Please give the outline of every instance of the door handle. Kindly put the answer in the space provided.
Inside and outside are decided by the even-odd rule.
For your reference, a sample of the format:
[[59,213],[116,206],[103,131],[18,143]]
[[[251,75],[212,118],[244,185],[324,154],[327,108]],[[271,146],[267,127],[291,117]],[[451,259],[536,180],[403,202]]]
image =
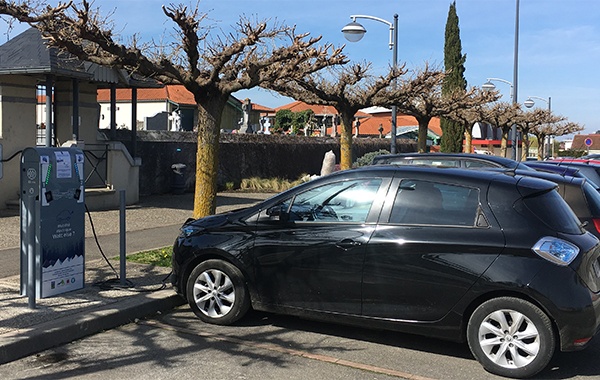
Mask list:
[[361,246],[362,244],[361,242],[350,239],[344,239],[337,243],[336,242],[336,246],[342,249],[347,250],[351,249],[355,247]]

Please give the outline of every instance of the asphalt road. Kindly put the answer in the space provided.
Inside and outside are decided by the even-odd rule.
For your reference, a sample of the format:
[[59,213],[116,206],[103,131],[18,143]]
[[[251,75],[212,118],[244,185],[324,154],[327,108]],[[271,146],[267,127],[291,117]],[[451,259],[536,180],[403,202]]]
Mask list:
[[[0,366],[2,379],[45,378],[127,379],[179,379],[206,378],[227,380],[252,379],[407,379],[415,380],[436,379],[501,379],[486,372],[472,357],[466,345],[405,334],[349,327],[257,312],[252,312],[235,326],[219,326],[204,324],[197,319],[186,305],[158,317],[127,325]],[[600,352],[600,340],[586,350],[575,353],[558,353],[547,369],[536,378],[542,379],[584,379],[600,377],[600,366],[597,359]]]

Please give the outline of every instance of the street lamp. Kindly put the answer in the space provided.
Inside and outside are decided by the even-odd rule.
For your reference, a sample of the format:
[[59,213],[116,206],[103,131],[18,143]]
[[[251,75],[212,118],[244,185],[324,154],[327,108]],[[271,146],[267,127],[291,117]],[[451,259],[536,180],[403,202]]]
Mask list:
[[[513,103],[517,103],[516,94],[514,87],[512,83],[506,80],[499,78],[487,78],[487,82],[482,85],[482,88],[487,91],[496,89],[496,86],[492,82],[497,81],[510,85],[510,96]],[[517,134],[516,125],[513,125],[511,129],[512,151],[512,159],[515,160],[517,159]]]
[[[518,54],[519,32],[519,0],[516,0],[515,28],[514,43],[513,66],[513,83],[501,79],[495,78],[490,78],[487,83],[482,86],[484,90],[487,89],[493,89],[496,87],[490,82],[493,80],[501,81],[510,85],[511,87],[511,97],[513,103],[517,103],[518,72]],[[517,158],[517,132],[516,125],[513,125],[511,133],[512,135],[512,158],[516,160]]]
[[[351,15],[352,22],[351,22],[342,28],[342,32],[347,40],[350,42],[359,42],[367,31],[360,23],[355,20],[360,18],[372,20],[383,23],[389,26],[390,33],[389,42],[389,48],[393,50],[393,69],[397,70],[397,52],[398,30],[398,14],[394,14],[392,22],[377,17],[365,15]],[[397,106],[392,104],[391,140],[390,149],[392,154],[396,154],[396,138],[397,130],[396,126],[397,120]],[[396,85],[396,81],[394,79],[394,89]]]
[[[529,96],[527,100],[522,103],[528,108],[532,108],[535,104],[535,100],[534,102],[533,98],[546,102],[548,106],[548,111],[551,112],[551,97],[547,97],[549,98],[547,100],[543,98],[535,96]],[[553,136],[546,136],[546,140],[544,143],[545,146],[548,147],[554,148],[553,140]],[[546,148],[545,151],[545,158],[547,159],[549,158],[551,153],[550,149]]]
[[548,99],[540,98],[542,97],[533,96],[529,96],[527,100],[523,103],[527,108],[531,108],[535,105],[535,101],[532,99],[537,99],[546,102],[548,106],[548,111],[551,111],[551,97],[548,97]]

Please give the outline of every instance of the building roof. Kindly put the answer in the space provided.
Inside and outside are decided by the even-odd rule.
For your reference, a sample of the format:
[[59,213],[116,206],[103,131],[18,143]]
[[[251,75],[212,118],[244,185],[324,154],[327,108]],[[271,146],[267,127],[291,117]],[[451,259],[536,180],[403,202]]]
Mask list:
[[45,76],[51,74],[58,77],[77,78],[94,82],[99,86],[108,83],[113,83],[123,86],[156,87],[157,83],[155,80],[144,78],[136,74],[131,75],[124,70],[99,65],[89,62],[80,60],[72,54],[62,51],[54,47],[48,47],[40,31],[34,28],[30,28],[0,46],[0,75],[36,75]]
[[[299,101],[294,101],[294,102],[275,108],[275,111],[283,110],[288,109],[294,112],[301,112],[309,109],[313,111],[315,115],[325,116],[326,115],[337,115],[338,111],[334,107],[330,106],[322,105],[312,105]],[[359,111],[355,116],[360,118],[363,117],[368,117],[369,115],[363,112]]]
[[[137,91],[137,102],[153,102],[170,101],[177,104],[182,105],[196,106],[196,102],[192,93],[187,90],[183,85],[165,85],[160,88],[139,88]],[[131,102],[131,90],[116,88],[116,102]],[[110,100],[110,89],[98,89],[97,94],[97,101],[103,103],[108,103]],[[252,109],[261,112],[268,112],[273,110],[269,108],[252,102]],[[235,102],[241,109],[242,101],[232,96],[229,101]]]
[[[578,150],[587,150],[588,148],[592,150],[600,150],[600,134],[577,134],[573,136],[573,140],[571,145],[571,149]],[[585,143],[587,139],[590,139],[591,145],[588,147]]]
[[[359,128],[359,134],[362,135],[379,136],[379,126],[383,127],[382,135],[385,135],[391,133],[391,114],[388,115],[378,114],[360,120],[361,124]],[[396,121],[397,133],[401,133],[401,128],[406,127],[418,127],[418,122],[413,116],[403,115],[397,115]],[[438,136],[442,135],[439,118],[432,118],[427,128],[433,133]]]
[[[359,134],[363,136],[379,136],[379,130],[380,124],[383,128],[382,134],[385,135],[391,133],[391,110],[380,107],[370,107],[357,112],[355,116],[360,121]],[[333,106],[316,105],[312,105],[299,101],[294,102],[275,108],[276,111],[288,109],[294,112],[300,112],[310,109],[317,115],[321,116],[330,115],[337,115],[338,111]],[[398,114],[396,124],[398,133],[401,133],[400,127],[411,127],[418,126],[417,120],[412,116]],[[432,118],[428,127],[431,132],[438,136],[442,135],[439,118]]]
[[42,37],[40,32],[34,28],[30,28],[0,46],[0,74],[12,75],[19,74],[54,74],[64,76],[92,79],[93,74],[86,71],[86,68],[83,62],[66,53],[61,52],[55,48],[48,48]]

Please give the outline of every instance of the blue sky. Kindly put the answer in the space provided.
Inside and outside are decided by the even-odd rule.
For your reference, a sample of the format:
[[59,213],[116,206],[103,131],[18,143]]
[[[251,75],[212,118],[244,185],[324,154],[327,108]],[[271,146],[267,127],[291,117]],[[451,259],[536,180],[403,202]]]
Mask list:
[[[345,52],[352,61],[371,60],[375,73],[382,72],[391,64],[392,54],[388,47],[389,28],[382,23],[369,20],[358,20],[368,31],[359,43],[347,43],[340,29],[349,22],[351,14],[364,14],[392,21],[394,13],[399,15],[398,46],[398,60],[410,69],[422,67],[426,63],[443,66],[444,30],[451,0],[258,0],[250,1],[228,0],[200,0],[200,9],[208,14],[207,24],[228,33],[241,15],[296,25],[298,31],[324,36],[322,41],[345,46]],[[585,134],[600,130],[600,117],[598,113],[600,95],[600,0],[520,0],[517,101],[522,103],[529,95],[546,99],[550,98],[553,111],[585,126]],[[481,86],[490,77],[513,81],[516,0],[456,0],[463,52],[467,55],[465,76],[469,86]],[[144,41],[172,33],[173,26],[160,10],[164,1],[144,0],[102,0],[95,3],[104,12],[115,10],[113,17],[116,29],[124,38],[138,31]],[[251,90],[233,94],[240,98],[250,97],[253,102],[276,108],[291,101],[263,90]],[[494,82],[506,101],[510,101],[510,86],[501,82]],[[548,103],[534,98],[538,107],[546,108]],[[10,35],[15,35],[25,27],[20,27]],[[7,28],[0,22],[0,33]],[[1,43],[7,39],[3,34]]]

